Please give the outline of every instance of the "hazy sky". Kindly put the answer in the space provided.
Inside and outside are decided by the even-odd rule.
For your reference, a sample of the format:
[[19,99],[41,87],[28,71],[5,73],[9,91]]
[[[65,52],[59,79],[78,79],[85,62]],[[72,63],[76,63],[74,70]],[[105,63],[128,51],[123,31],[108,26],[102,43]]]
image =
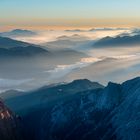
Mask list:
[[21,27],[19,26],[28,27],[35,27],[39,28],[48,27],[54,26],[59,27],[92,27],[119,26],[140,26],[140,0],[0,0],[0,28],[1,30],[5,28],[16,27]]

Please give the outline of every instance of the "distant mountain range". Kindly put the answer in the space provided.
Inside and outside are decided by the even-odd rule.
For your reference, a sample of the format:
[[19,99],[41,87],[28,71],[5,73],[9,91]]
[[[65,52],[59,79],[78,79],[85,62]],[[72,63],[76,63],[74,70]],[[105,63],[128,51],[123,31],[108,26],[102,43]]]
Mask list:
[[43,54],[46,55],[50,53],[46,50],[42,48],[33,46],[28,46],[26,47],[16,47],[8,49],[2,48],[0,48],[0,57],[7,57],[5,58],[12,57],[24,57],[25,55],[25,57],[29,56],[30,58],[30,56],[43,55]]
[[128,28],[93,28],[88,31],[112,31],[119,30],[117,31],[122,30],[128,30]]
[[37,35],[37,33],[29,30],[16,29],[8,32],[4,32],[0,33],[0,36],[12,38],[13,37],[23,37],[28,36],[26,37],[33,36]]
[[42,55],[50,53],[47,50],[42,48],[41,46],[28,43],[20,41],[15,40],[5,37],[0,37],[0,57],[4,57],[2,58],[7,57],[5,58],[9,57],[13,57],[20,56],[18,57],[29,56]]
[[65,36],[67,35],[57,37],[57,40],[64,40],[77,41],[82,41],[89,40],[91,39],[87,37],[82,35],[76,34],[71,35],[73,36]]
[[119,30],[117,31],[122,30],[129,30],[129,28],[92,28],[88,30],[75,29],[73,30],[64,30],[67,32],[91,32],[96,31],[94,32],[99,31],[112,31]]
[[[0,58],[11,58],[18,57],[22,58],[22,57],[39,56],[44,56],[52,58],[57,57],[58,60],[61,56],[71,57],[71,59],[79,59],[85,57],[87,57],[87,55],[81,52],[73,50],[68,48],[69,49],[64,49],[63,47],[59,50],[58,50],[55,48],[54,50],[50,48],[48,51],[48,45],[45,47],[40,45],[32,44],[26,42],[20,41],[13,39],[12,39],[5,37],[0,37]],[[56,42],[56,45],[58,45],[62,44],[63,40],[62,42],[60,41],[62,43],[58,44]]]
[[73,30],[64,30],[67,32],[85,32],[87,30],[75,29]]
[[84,140],[100,140],[98,139],[107,140],[139,140],[140,135],[139,131],[140,127],[140,121],[139,116],[140,108],[140,77],[135,78],[120,84],[109,82],[107,86],[104,87],[98,83],[91,82],[85,79],[83,80],[76,80],[69,84],[56,85],[52,86],[47,86],[34,91],[23,93],[18,96],[14,96],[10,98],[5,98],[6,104],[15,112],[20,115],[24,123],[24,129],[26,132],[27,139],[38,140],[77,140],[77,139]]
[[88,37],[82,35],[76,34],[69,36],[65,35],[57,37],[55,41],[52,41],[41,44],[41,45],[49,47],[51,49],[55,49],[53,50],[60,49],[67,49],[65,48],[70,49],[77,49],[78,51],[78,47],[90,41],[91,39]]
[[[40,94],[45,94],[43,93],[47,91],[46,97],[47,96],[59,96],[59,94],[63,94],[67,95],[69,94],[73,94],[80,91],[90,90],[91,89],[103,88],[105,87],[97,82],[92,82],[86,79],[78,79],[80,80],[75,80],[70,83],[59,84],[46,86],[40,88],[35,91],[31,92],[22,92],[14,90],[11,90],[0,94],[0,98],[1,96],[4,100],[5,99],[9,98],[10,95],[11,97],[11,98],[18,96],[18,95],[21,96],[28,98],[29,97],[36,94],[38,96],[34,96],[35,98],[39,98],[34,100],[38,100],[40,103],[40,99],[39,99],[42,95]],[[13,95],[15,96],[12,96],[11,95],[11,93]],[[29,103],[30,105],[30,102]]]
[[94,44],[93,46],[98,47],[99,46],[100,47],[105,46],[105,47],[109,46],[107,47],[120,46],[129,46],[136,45],[140,45],[140,35],[136,35],[132,36],[124,36],[110,37],[106,37],[99,40],[95,43]]

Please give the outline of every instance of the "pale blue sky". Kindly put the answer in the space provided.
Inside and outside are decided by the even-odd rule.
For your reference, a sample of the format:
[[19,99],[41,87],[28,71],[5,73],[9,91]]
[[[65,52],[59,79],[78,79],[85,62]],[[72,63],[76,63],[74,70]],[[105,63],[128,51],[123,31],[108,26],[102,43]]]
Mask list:
[[85,24],[82,25],[84,25],[88,24],[88,22],[95,20],[95,23],[97,19],[104,20],[106,21],[108,19],[112,20],[116,19],[125,19],[129,20],[132,25],[131,20],[137,19],[133,23],[139,24],[140,18],[140,0],[0,0],[0,19],[1,25],[16,25],[24,24],[22,25],[30,24],[41,25],[39,26],[47,24],[52,25],[58,26],[62,24],[64,27],[66,23],[71,25],[78,20],[82,22],[85,20]]

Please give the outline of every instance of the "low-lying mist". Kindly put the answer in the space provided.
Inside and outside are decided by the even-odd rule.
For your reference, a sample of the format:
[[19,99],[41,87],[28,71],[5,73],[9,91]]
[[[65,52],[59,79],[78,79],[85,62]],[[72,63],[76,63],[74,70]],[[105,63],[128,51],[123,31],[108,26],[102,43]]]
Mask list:
[[[94,40],[108,36],[115,36],[121,34],[125,32],[125,33],[127,32],[129,33],[130,31],[128,29],[124,30],[126,29],[121,30],[123,29],[111,30],[107,30],[103,29],[105,30],[92,30],[94,31],[87,30],[83,31],[71,30],[72,31],[64,30],[65,31],[61,30],[53,30],[41,31],[37,31],[37,35],[33,36],[26,36],[14,37],[14,39],[15,39],[27,42],[36,44],[40,44],[48,42],[55,41],[60,37],[65,36],[71,37],[71,36],[75,35],[84,36],[80,39],[82,40],[87,39]],[[83,38],[84,37],[86,38]]]
[[140,72],[140,46],[131,46],[127,47],[122,46],[116,47],[118,46],[95,48],[93,47],[93,43],[100,38],[107,36],[114,36],[131,31],[120,30],[102,31],[101,30],[97,31],[51,31],[47,31],[41,32],[37,35],[39,36],[16,38],[16,39],[33,43],[40,44],[44,44],[47,49],[54,55],[50,56],[34,58],[30,58],[5,60],[0,60],[0,91],[12,89],[25,90],[30,90],[38,88],[42,86],[52,84],[54,83],[69,82],[76,79],[81,79],[85,78],[90,80],[99,82],[105,85],[110,81],[119,83],[134,77],[139,76]]

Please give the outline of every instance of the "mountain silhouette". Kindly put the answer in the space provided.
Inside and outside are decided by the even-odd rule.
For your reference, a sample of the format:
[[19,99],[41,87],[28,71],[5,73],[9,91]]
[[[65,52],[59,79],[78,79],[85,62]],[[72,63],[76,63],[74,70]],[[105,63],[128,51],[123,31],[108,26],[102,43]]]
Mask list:
[[107,47],[120,46],[126,46],[139,45],[140,43],[140,35],[135,35],[133,36],[124,36],[110,37],[109,36],[101,39],[96,42],[95,42],[93,46],[96,47],[104,47],[102,46],[106,47],[109,46]]

